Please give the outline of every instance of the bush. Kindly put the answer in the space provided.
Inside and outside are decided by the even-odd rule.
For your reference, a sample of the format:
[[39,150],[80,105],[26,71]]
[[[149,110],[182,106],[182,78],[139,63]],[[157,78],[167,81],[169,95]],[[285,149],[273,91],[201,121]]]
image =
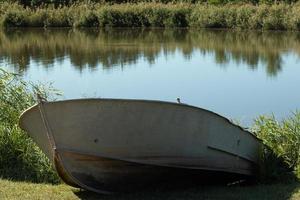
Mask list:
[[270,117],[262,116],[255,120],[255,124],[254,129],[258,138],[260,138],[267,147],[272,150],[277,158],[282,158],[284,162],[288,165],[289,168],[299,173],[300,159],[300,112],[297,111],[290,117],[280,122],[277,121],[274,116]]
[[257,175],[257,180],[261,183],[274,183],[278,182],[283,183],[287,183],[295,181],[297,181],[297,177],[295,172],[294,174],[294,169],[289,166],[284,160],[283,158],[277,155],[276,154],[272,149],[267,146],[263,146],[261,153],[261,156],[259,162],[259,167]]
[[227,8],[223,7],[215,6],[207,6],[199,5],[192,11],[190,19],[191,23],[190,24],[194,26],[205,28],[226,28],[226,19],[225,15],[226,15]]
[[141,20],[143,16],[143,15],[141,11],[141,7],[137,5],[133,5],[125,4],[124,5],[106,6],[102,9],[99,10],[98,14],[99,18],[100,26],[123,27],[135,27],[142,26],[145,24],[149,24],[143,20]]
[[70,10],[66,7],[62,7],[64,8],[52,9],[47,9],[47,13],[46,18],[44,22],[44,26],[47,27],[68,27],[73,26],[73,13],[69,12],[73,10]]
[[38,9],[37,11],[31,14],[28,18],[28,26],[35,27],[45,27],[46,25],[47,20],[48,16],[48,14],[46,10],[42,9]]
[[134,5],[128,4],[105,6],[98,11],[98,18],[100,26],[125,27],[139,27],[143,26],[148,27],[148,26],[157,27],[184,27],[188,26],[188,14],[191,9],[189,5],[185,4],[176,5],[168,4],[149,3],[147,4],[138,4]]
[[294,6],[292,7],[292,11],[287,13],[286,17],[288,22],[287,26],[288,28],[286,29],[296,30],[300,30],[300,4],[297,5],[299,6]]
[[251,5],[244,5],[246,6],[242,6],[238,8],[237,7],[236,14],[236,27],[238,27],[240,29],[251,29],[251,17],[255,12],[255,7]]
[[2,21],[2,25],[5,27],[24,27],[28,25],[27,19],[28,17],[28,12],[27,14],[26,10],[17,11],[11,10],[13,11],[9,11],[6,13],[5,14]]
[[250,22],[250,28],[253,29],[262,29],[264,26],[264,19],[267,17],[268,13],[269,6],[268,6],[264,4],[265,5],[261,5],[257,7],[255,11],[251,17]]
[[[0,67],[0,164],[0,178],[5,178],[17,180],[22,180],[36,182],[43,182],[58,183],[59,179],[56,173],[52,168],[50,162],[47,158],[35,144],[30,137],[19,128],[18,124],[19,116],[21,112],[36,103],[33,91],[37,91],[46,98],[48,97],[48,89],[45,90],[42,86],[33,85],[23,81],[15,74],[4,72]],[[31,90],[27,89],[30,87],[34,88]]]
[[299,13],[299,5],[297,4],[293,6],[285,4],[278,4],[270,6],[265,4],[257,6],[251,5],[236,5],[214,6],[198,4],[192,11],[189,25],[194,27],[211,28],[228,28],[245,29],[243,30],[252,29],[277,30],[300,30],[299,27],[300,16]]
[[268,15],[264,18],[263,23],[263,27],[261,28],[268,30],[282,30],[287,29],[285,18],[285,16],[291,9],[287,6],[283,4],[278,4],[280,5],[274,5],[268,8]]
[[181,3],[174,4],[170,3],[165,4],[161,3],[122,3],[124,4],[78,3],[67,6],[60,6],[56,7],[49,5],[36,8],[24,8],[17,4],[13,4],[10,8],[7,3],[0,3],[0,16],[3,27],[22,27],[26,26],[49,27],[103,27],[107,26],[116,27],[188,27],[212,28],[249,29],[280,30],[300,30],[300,4],[291,5],[283,4],[275,4],[271,6],[264,4],[257,6],[250,4],[237,5],[237,4],[216,5]]
[[91,11],[87,11],[87,12],[81,14],[81,12],[77,19],[74,20],[73,26],[76,27],[99,27],[99,21],[97,16],[95,12]]

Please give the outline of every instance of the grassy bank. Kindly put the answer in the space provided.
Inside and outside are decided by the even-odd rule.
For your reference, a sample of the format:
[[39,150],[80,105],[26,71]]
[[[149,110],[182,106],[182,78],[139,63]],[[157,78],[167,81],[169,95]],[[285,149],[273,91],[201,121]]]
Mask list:
[[246,186],[197,186],[190,188],[150,188],[145,191],[141,191],[134,193],[110,195],[98,195],[94,193],[83,191],[67,186],[64,184],[55,185],[18,182],[9,181],[0,179],[0,199],[5,200],[21,199],[24,200],[35,200],[39,199],[42,200],[49,199],[75,200],[79,199],[100,200],[138,200],[142,199],[147,200],[157,200],[161,199],[168,200],[208,200],[206,199],[215,200],[221,200],[225,199],[236,200],[266,200],[270,199],[275,200],[300,200],[300,187],[299,183],[283,184],[260,185]]
[[162,3],[125,3],[121,4],[91,3],[87,4],[81,3],[57,7],[51,6],[33,7],[24,7],[16,3],[10,4],[4,2],[0,4],[0,20],[3,27],[108,27],[186,27],[209,28],[247,29],[270,30],[300,30],[300,3],[294,4],[278,4],[268,5],[264,4],[260,5],[246,4],[238,5],[234,4],[216,5],[203,4],[181,3],[170,3],[166,4]]

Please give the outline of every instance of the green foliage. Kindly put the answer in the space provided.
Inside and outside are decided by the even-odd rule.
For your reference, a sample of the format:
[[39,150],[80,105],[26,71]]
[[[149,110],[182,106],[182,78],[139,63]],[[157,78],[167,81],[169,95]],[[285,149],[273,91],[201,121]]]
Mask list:
[[76,27],[99,27],[99,21],[98,17],[94,11],[90,10],[91,11],[87,11],[84,13],[80,13],[80,16],[78,16],[77,20],[74,21],[73,26]]
[[276,30],[300,30],[300,4],[291,5],[282,3],[271,5],[263,4],[258,6],[251,4],[236,4],[216,5],[202,4],[180,3],[152,3],[125,3],[121,4],[83,3],[78,3],[67,6],[60,6],[56,7],[51,5],[34,8],[25,8],[17,4],[12,4],[11,7],[6,3],[0,3],[0,20],[5,27],[103,27],[107,26],[116,27],[193,27],[210,28],[249,29]]
[[[141,13],[141,7],[136,5],[124,4],[123,5],[107,6],[106,6],[98,11],[97,14],[99,17],[100,26],[108,26],[117,27],[115,26],[122,27],[136,27],[140,26],[149,25],[149,23],[148,19],[144,17]],[[145,10],[147,10],[146,7]]]
[[263,29],[272,30],[282,30],[287,29],[286,25],[285,24],[285,16],[289,11],[290,10],[287,5],[282,4],[278,4],[280,5],[273,5],[268,9],[268,13],[266,17],[264,18],[263,23]]
[[[300,162],[300,112],[297,111],[290,117],[279,122],[276,120],[274,116],[269,117],[263,116],[260,117],[255,120],[254,132],[255,130],[257,137],[261,139],[263,143],[266,147],[263,151],[263,158],[262,160],[264,164],[262,166],[267,169],[266,171],[274,177],[279,177],[285,171],[282,169],[291,169],[291,171],[299,172]],[[280,162],[280,158],[284,163]]]
[[37,7],[50,5],[56,7],[56,8],[62,6],[69,6],[75,4],[81,3],[94,4],[98,3],[99,4],[116,4],[129,3],[133,4],[140,3],[151,3],[151,2],[167,4],[170,3],[189,3],[193,4],[198,3],[203,3],[211,5],[237,4],[242,4],[246,3],[255,5],[260,4],[268,4],[270,5],[280,3],[294,4],[295,3],[299,1],[297,0],[0,0],[0,4],[2,2],[13,3],[17,3],[24,7],[36,8]]
[[255,12],[255,8],[253,6],[249,5],[245,5],[237,8],[236,17],[236,21],[235,26],[239,28],[240,29],[249,29],[250,26],[251,28],[251,18]]
[[148,27],[148,26],[159,27],[184,27],[188,26],[188,17],[192,7],[188,4],[168,4],[152,3],[107,5],[97,4],[84,4],[74,4],[68,7],[64,6],[56,8],[50,6],[33,9],[19,7],[6,11],[3,10],[2,16],[0,16],[3,26],[8,27],[56,27],[103,27],[107,26],[116,27],[139,27],[143,26]]
[[[35,182],[48,182],[55,183],[59,182],[58,176],[56,174],[53,170],[49,161],[46,157],[35,144],[30,137],[19,128],[18,123],[19,115],[27,108],[35,103],[34,92],[38,92],[47,99],[50,90],[41,86],[31,84],[22,80],[18,75],[6,72],[0,68],[0,164],[0,177],[5,178],[19,180],[23,180]],[[31,86],[32,90],[28,90]]]
[[23,10],[19,11],[15,12],[17,11],[11,10],[13,11],[9,11],[6,13],[5,14],[2,21],[2,25],[6,27],[13,27],[11,26],[22,27],[27,26],[26,18],[28,17],[26,11]]
[[[17,3],[25,7],[34,7],[38,6],[51,4],[56,6],[63,5],[69,5],[73,3],[78,1],[78,2],[83,0],[2,0],[3,2],[16,3]],[[94,0],[97,1],[99,0]],[[0,1],[1,3],[1,0]]]
[[226,9],[221,7],[213,6],[205,6],[199,5],[193,10],[190,18],[191,24],[191,25],[203,28],[224,28],[225,22],[226,17],[225,19],[224,13]]
[[263,29],[264,27],[264,19],[268,16],[268,12],[269,6],[264,4],[260,6],[255,10],[255,11],[251,17],[250,20],[250,29]]
[[299,23],[300,19],[299,4],[294,5],[280,4],[275,4],[271,6],[263,4],[264,5],[255,6],[250,4],[240,5],[230,5],[216,6],[204,5],[198,4],[192,11],[189,24],[190,26],[206,28],[230,28],[247,30],[248,29],[278,30],[299,30]]
[[287,164],[283,158],[278,155],[269,147],[265,145],[261,150],[261,151],[258,170],[257,176],[257,180],[262,183],[272,183],[276,182],[285,183],[293,182],[297,180],[297,172]]
[[110,6],[106,6],[102,9],[100,9],[97,13],[100,24],[100,26],[125,27],[142,27],[140,26],[149,27],[149,26],[156,27],[184,27],[188,26],[188,14],[191,9],[189,5],[184,4],[180,4],[176,5],[168,4],[146,3],[148,4],[138,4],[134,5],[128,4],[123,4]]
[[286,14],[287,25],[287,29],[296,30],[300,30],[300,2],[297,7],[296,5],[291,12],[288,12],[287,16]]

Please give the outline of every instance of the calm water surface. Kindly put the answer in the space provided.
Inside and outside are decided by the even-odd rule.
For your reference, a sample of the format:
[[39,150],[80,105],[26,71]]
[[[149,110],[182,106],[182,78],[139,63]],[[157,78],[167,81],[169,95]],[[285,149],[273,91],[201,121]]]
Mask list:
[[188,30],[151,30],[129,29],[88,30],[55,29],[51,30],[35,29],[0,31],[0,66],[12,71],[21,73],[24,78],[36,82],[52,82],[54,87],[65,93],[62,99],[89,97],[147,99],[170,101],[175,102],[177,97],[180,97],[182,102],[211,110],[232,119],[238,120],[245,125],[250,125],[255,117],[262,114],[273,114],[279,118],[286,116],[300,107],[300,33],[274,32],[247,32]]

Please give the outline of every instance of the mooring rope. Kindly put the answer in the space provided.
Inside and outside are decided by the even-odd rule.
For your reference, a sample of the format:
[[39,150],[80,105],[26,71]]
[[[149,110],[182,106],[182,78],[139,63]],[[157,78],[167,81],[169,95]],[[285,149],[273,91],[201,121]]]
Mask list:
[[39,93],[37,93],[37,97],[39,110],[40,112],[41,118],[45,127],[47,137],[50,143],[52,149],[53,159],[55,155],[56,146],[55,139],[49,124],[47,118],[45,111],[44,104],[45,101],[46,103],[46,99],[42,97]]

